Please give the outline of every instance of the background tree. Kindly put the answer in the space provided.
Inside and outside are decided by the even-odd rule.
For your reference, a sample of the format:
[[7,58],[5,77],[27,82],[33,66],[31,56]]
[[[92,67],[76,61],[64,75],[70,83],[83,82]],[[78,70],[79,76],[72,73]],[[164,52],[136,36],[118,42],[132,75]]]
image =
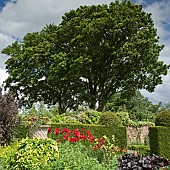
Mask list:
[[131,98],[126,98],[119,93],[115,94],[107,103],[105,107],[105,110],[108,111],[110,110],[114,112],[118,112],[125,111],[129,113],[130,118],[134,121],[149,121],[154,122],[156,116],[161,107],[161,103],[157,104],[152,104],[152,102],[151,102],[138,91],[136,91],[133,96],[129,97]]
[[[154,91],[155,86],[162,83],[161,75],[166,75],[169,66],[158,60],[159,54],[163,47],[159,43],[156,31],[150,14],[143,11],[141,5],[136,5],[128,1],[119,2],[118,0],[107,5],[82,6],[76,10],[72,10],[64,15],[61,23],[58,27],[54,25],[47,26],[39,33],[26,34],[22,43],[16,43],[4,49],[2,52],[12,57],[6,62],[7,66],[7,71],[10,75],[5,82],[5,86],[10,88],[15,94],[19,93],[25,96],[30,101],[35,101],[41,98],[47,103],[59,103],[60,113],[65,111],[66,109],[75,107],[81,103],[86,103],[90,108],[102,111],[109,98],[118,92],[130,97],[138,89],[145,89],[151,92]],[[95,106],[98,102],[98,107]]]

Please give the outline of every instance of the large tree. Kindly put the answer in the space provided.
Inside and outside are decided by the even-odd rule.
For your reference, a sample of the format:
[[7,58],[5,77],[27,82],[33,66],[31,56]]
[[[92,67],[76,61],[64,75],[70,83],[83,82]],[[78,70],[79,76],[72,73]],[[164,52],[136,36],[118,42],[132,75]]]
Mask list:
[[[85,103],[94,109],[102,111],[106,103],[112,95],[118,92],[126,95],[130,95],[137,89],[145,89],[152,92],[157,85],[162,83],[161,75],[166,75],[169,66],[158,60],[159,54],[163,47],[162,45],[159,45],[159,39],[150,14],[143,11],[141,5],[136,5],[128,1],[119,2],[119,0],[106,5],[82,6],[65,14],[62,18],[62,22],[59,26],[51,25],[47,26],[39,33],[32,33],[25,36],[23,42],[19,43],[16,42],[1,51],[12,57],[6,63],[9,76],[5,82],[5,86],[10,88],[15,94],[21,94],[29,99],[29,102],[42,99],[47,103],[59,103],[60,112],[64,112],[68,108],[72,108],[81,103]],[[96,102],[99,105],[96,107]]]

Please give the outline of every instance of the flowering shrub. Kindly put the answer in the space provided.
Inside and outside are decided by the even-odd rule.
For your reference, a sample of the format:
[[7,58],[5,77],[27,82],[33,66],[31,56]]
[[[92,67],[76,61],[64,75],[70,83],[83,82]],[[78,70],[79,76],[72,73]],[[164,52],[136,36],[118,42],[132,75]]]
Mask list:
[[[57,127],[54,131],[53,134],[51,128],[48,128],[49,135],[50,134],[52,134],[55,139],[59,142],[64,143],[62,142],[68,141],[71,143],[79,142],[85,145],[87,150],[88,150],[88,156],[90,156],[96,158],[100,163],[107,164],[108,167],[110,164],[110,168],[115,168],[117,163],[117,154],[122,150],[117,146],[115,146],[114,135],[111,142],[107,136],[103,136],[102,138],[96,138],[92,135],[90,131],[84,129],[84,128],[80,130],[78,129],[74,129],[72,132],[71,130],[67,128],[61,129]],[[124,152],[126,151],[124,150],[123,150]],[[112,160],[112,164],[111,162]]]

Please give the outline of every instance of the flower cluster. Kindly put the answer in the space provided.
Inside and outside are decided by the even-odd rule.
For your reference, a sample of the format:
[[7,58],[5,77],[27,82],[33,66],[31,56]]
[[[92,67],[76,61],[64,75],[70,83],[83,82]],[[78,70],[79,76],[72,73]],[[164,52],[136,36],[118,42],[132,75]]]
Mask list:
[[[60,142],[64,140],[65,141],[69,140],[71,142],[75,142],[79,141],[88,140],[88,142],[93,142],[95,139],[90,132],[91,131],[86,131],[83,127],[81,132],[80,133],[79,129],[74,129],[74,131],[71,131],[71,130],[67,128],[61,129],[59,128],[55,128],[54,133],[55,135],[59,137],[58,140],[58,142]],[[51,128],[48,128],[48,133],[51,134],[52,132]]]
[[[67,128],[61,129],[58,126],[54,131],[55,138],[56,138],[58,142],[69,141],[71,142],[69,143],[77,142],[81,142],[88,143],[90,147],[91,148],[95,151],[99,150],[103,150],[105,152],[111,152],[113,153],[118,152],[116,153],[120,152],[122,150],[117,146],[115,146],[114,141],[114,136],[112,139],[112,144],[110,141],[108,137],[104,136],[101,138],[96,138],[92,135],[90,131],[86,130],[83,128],[82,127],[81,131],[78,129],[74,129],[72,132],[71,130]],[[48,128],[48,133],[51,134],[52,134],[52,132],[51,128]],[[126,152],[126,149],[125,149],[121,152]]]

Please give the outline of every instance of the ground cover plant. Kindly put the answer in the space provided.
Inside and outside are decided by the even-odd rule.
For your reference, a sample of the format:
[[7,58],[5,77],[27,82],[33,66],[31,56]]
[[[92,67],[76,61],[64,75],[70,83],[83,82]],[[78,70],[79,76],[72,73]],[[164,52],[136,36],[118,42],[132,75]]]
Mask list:
[[161,157],[160,157],[156,155],[147,156],[145,155],[126,154],[124,154],[118,158],[118,165],[117,170],[159,170],[161,168],[168,168],[169,164],[170,166],[170,161]]

